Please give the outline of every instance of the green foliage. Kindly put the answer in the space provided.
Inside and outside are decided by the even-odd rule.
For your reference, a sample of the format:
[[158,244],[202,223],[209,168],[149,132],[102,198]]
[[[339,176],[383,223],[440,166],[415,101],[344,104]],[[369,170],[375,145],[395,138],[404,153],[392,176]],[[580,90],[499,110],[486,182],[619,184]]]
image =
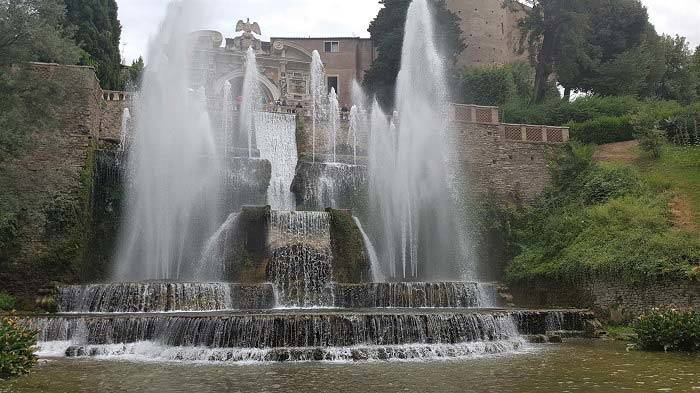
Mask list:
[[516,236],[519,252],[506,272],[506,280],[513,282],[536,279],[561,280],[575,282],[582,278],[601,276],[631,281],[659,278],[688,278],[693,276],[693,269],[700,261],[700,241],[697,234],[674,228],[669,203],[672,195],[666,189],[653,189],[632,167],[604,167],[591,164],[590,151],[583,147],[574,145],[558,161],[553,171],[554,187],[530,208],[514,220]]
[[34,351],[37,340],[37,332],[30,329],[21,324],[19,320],[14,316],[0,317],[0,379],[6,379],[22,375],[28,373],[36,363],[37,359]]
[[670,100],[675,100],[686,104],[694,101],[697,97],[698,81],[692,67],[692,56],[687,42],[685,38],[679,36],[673,37],[665,35],[660,37],[659,44],[664,61],[664,70],[656,84],[655,98]]
[[[87,52],[97,65],[97,75],[103,89],[120,90],[124,87],[121,78],[121,61],[119,47],[121,32],[121,25],[118,19],[117,10],[117,4],[115,0],[66,0],[68,20],[78,28],[75,37],[81,48]],[[83,64],[92,64],[83,58]]]
[[635,139],[634,130],[629,116],[611,117],[598,117],[581,123],[570,123],[571,137],[581,142],[586,143],[602,144],[632,140]]
[[73,64],[81,57],[81,52],[72,40],[73,31],[66,22],[65,13],[65,6],[62,0],[0,0],[0,65],[10,65],[31,61],[52,62]]
[[5,211],[0,211],[0,256],[7,250],[15,245],[19,229],[17,217],[15,212]]
[[123,78],[125,82],[125,89],[131,91],[136,91],[140,90],[141,83],[144,70],[145,66],[143,58],[139,57],[137,60],[133,61],[131,65],[126,72],[126,76]]
[[[370,69],[364,74],[363,85],[371,95],[375,95],[381,104],[386,107],[393,107],[396,80],[399,72],[407,11],[412,0],[378,0],[383,6],[368,28],[372,38],[378,54]],[[458,56],[466,48],[459,23],[459,17],[449,10],[445,0],[430,0],[429,5],[431,6],[435,21],[435,41],[441,54],[448,60],[449,64],[454,65]]]
[[548,100],[538,105],[532,105],[522,101],[511,102],[504,107],[505,122],[529,124],[565,125],[572,122],[579,123],[602,117],[619,117],[633,114],[646,104],[630,96],[611,96],[607,97],[597,96],[583,96],[571,102],[567,102],[559,99]]
[[651,351],[682,351],[686,352],[695,351],[700,351],[700,312],[693,310],[676,310],[672,309],[664,310],[654,309],[644,314],[638,318],[634,325],[634,330],[637,335],[637,344],[641,349]]
[[516,94],[516,85],[512,74],[505,67],[499,67],[483,68],[475,67],[466,69],[460,73],[460,79],[461,90],[460,99],[466,104],[471,104],[497,106],[503,105]]
[[14,309],[16,305],[16,299],[12,296],[6,293],[0,292],[0,311],[10,311]]
[[700,144],[700,131],[699,127],[700,121],[700,104],[696,103],[685,108],[678,108],[674,111],[656,117],[662,119],[658,125],[665,133],[668,140],[674,144],[686,146],[696,144]]

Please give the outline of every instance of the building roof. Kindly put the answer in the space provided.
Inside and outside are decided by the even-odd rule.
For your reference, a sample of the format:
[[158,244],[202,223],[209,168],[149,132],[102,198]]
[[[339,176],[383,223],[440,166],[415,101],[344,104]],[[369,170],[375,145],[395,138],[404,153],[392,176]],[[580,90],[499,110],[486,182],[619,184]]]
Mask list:
[[270,37],[271,40],[365,40],[369,41],[372,38],[352,37]]

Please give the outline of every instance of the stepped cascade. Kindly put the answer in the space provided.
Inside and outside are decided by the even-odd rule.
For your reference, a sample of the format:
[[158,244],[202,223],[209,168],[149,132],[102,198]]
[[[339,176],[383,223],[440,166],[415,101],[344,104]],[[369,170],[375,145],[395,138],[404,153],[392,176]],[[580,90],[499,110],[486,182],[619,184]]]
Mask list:
[[[250,31],[225,45],[240,45],[245,54],[243,79],[207,80],[212,65],[205,59],[193,66],[186,1],[171,4],[160,33],[153,42],[141,94],[132,117],[125,111],[121,148],[98,165],[98,170],[123,179],[128,194],[112,282],[62,287],[56,296],[57,314],[23,319],[39,331],[39,353],[43,356],[197,362],[409,360],[470,357],[521,352],[529,347],[523,335],[562,331],[580,334],[593,314],[578,310],[525,311],[507,308],[498,284],[477,282],[460,220],[448,157],[447,91],[442,62],[433,42],[432,22],[427,0],[414,0],[409,8],[396,96],[397,110],[390,117],[355,84],[352,93],[354,104],[344,119],[335,89],[329,88],[319,52],[313,51],[309,72],[310,130],[296,128],[305,115],[274,112],[265,107],[260,81],[265,77],[264,63]],[[349,131],[342,147],[341,122],[347,120]],[[365,134],[369,140],[368,150],[360,147],[359,139]],[[117,165],[125,156],[128,168]],[[303,141],[304,133],[311,134],[311,141]],[[251,31],[253,24],[240,22]]]

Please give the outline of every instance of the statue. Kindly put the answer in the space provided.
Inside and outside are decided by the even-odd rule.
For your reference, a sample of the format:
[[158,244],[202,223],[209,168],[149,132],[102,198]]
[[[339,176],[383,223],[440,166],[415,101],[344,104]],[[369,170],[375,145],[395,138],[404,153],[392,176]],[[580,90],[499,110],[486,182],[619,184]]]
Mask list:
[[248,17],[245,23],[242,19],[238,21],[236,27],[236,32],[244,31],[243,37],[250,38],[254,38],[252,33],[256,33],[258,35],[262,35],[259,24],[256,22],[250,23],[250,19]]
[[261,51],[261,44],[260,40],[256,38],[254,34],[261,35],[261,30],[259,24],[256,22],[251,23],[248,17],[246,21],[240,20],[237,23],[236,28],[236,32],[244,32],[239,37],[234,38],[234,46],[237,50],[246,51],[250,47],[257,51]]

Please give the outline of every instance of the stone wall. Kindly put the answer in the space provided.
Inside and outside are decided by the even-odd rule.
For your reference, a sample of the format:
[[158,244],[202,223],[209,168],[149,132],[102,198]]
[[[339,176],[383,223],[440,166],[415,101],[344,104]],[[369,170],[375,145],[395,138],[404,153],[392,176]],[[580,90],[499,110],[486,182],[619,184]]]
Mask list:
[[17,155],[0,162],[0,189],[7,200],[16,201],[19,206],[4,206],[7,212],[16,214],[18,226],[17,247],[0,261],[0,290],[16,294],[20,299],[21,305],[31,306],[35,292],[52,281],[74,281],[81,273],[84,233],[85,213],[89,208],[89,194],[90,178],[84,175],[89,169],[95,139],[99,135],[101,91],[93,68],[34,63],[25,66],[36,74],[37,79],[56,84],[61,92],[56,98],[52,110],[57,121],[56,126],[32,134],[26,148]]
[[520,31],[518,27],[518,20],[524,16],[524,11],[514,12],[502,6],[502,0],[447,0],[447,7],[461,18],[460,26],[463,32],[466,48],[458,58],[458,66],[498,66],[521,60],[527,62],[527,53],[517,54],[520,37]]
[[122,117],[125,108],[129,108],[133,115],[132,104],[132,93],[113,91],[103,91],[101,98],[100,137],[100,139],[108,141],[119,142],[121,137],[122,123]]
[[621,280],[587,279],[575,284],[569,284],[553,282],[541,282],[525,283],[512,286],[511,290],[516,304],[522,307],[576,307],[593,309],[603,318],[618,322],[628,321],[647,310],[657,307],[668,307],[700,309],[700,281],[663,280],[650,282],[634,283],[626,283]]

